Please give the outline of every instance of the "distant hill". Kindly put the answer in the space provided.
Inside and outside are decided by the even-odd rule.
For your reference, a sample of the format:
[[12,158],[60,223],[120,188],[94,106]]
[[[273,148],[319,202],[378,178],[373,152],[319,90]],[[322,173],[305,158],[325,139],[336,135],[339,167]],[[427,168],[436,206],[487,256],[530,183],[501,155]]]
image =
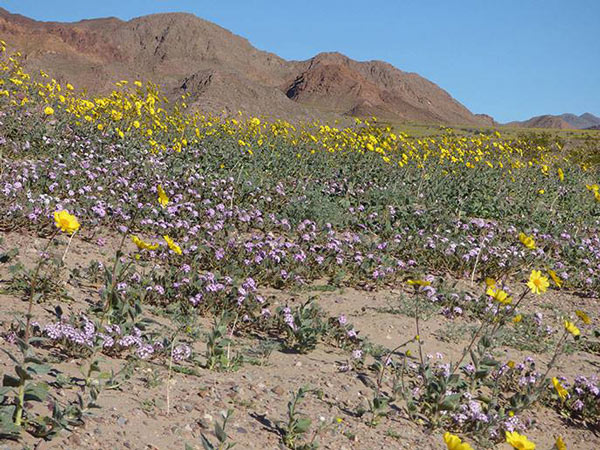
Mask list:
[[23,53],[25,67],[32,73],[42,69],[60,81],[67,81],[92,93],[105,93],[113,88],[113,81],[140,79],[153,81],[161,85],[169,97],[174,98],[189,92],[191,106],[204,111],[232,113],[242,110],[249,114],[261,114],[285,118],[313,118],[335,116],[375,116],[392,121],[412,121],[449,124],[494,125],[492,117],[472,113],[440,87],[417,74],[404,72],[383,61],[358,62],[338,53],[321,53],[306,61],[287,61],[274,54],[256,49],[245,39],[221,27],[190,14],[178,13],[156,14],[125,21],[114,18],[85,20],[74,23],[40,22],[0,9],[0,38]]
[[569,113],[558,116],[574,127],[574,128],[583,129],[598,125],[600,125],[600,118],[590,113],[585,113],[578,116],[574,114],[567,114]]
[[508,126],[532,128],[544,128],[567,129],[595,129],[594,126],[600,126],[600,118],[590,113],[585,113],[578,116],[570,113],[567,113],[559,115],[544,115],[534,117],[525,121],[517,121],[506,124]]

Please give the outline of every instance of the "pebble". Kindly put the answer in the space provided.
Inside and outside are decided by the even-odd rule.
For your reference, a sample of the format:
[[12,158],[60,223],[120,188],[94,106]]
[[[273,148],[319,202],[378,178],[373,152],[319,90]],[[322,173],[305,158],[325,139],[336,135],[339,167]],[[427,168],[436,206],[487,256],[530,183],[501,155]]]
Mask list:
[[198,419],[196,423],[202,429],[206,430],[210,428],[209,424],[206,420],[202,419]]
[[72,433],[68,440],[71,444],[76,445],[81,445],[81,438],[77,435]]
[[275,386],[271,391],[277,395],[283,395],[285,392],[283,388],[279,385],[277,386]]
[[121,426],[125,426],[128,422],[128,421],[124,416],[123,418],[122,416],[117,419],[117,423]]

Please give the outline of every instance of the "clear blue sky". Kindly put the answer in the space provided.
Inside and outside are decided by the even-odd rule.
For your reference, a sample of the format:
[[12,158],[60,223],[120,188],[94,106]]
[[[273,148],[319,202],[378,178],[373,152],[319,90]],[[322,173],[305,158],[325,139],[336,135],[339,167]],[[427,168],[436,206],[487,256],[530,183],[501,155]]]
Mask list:
[[115,0],[78,1],[72,0],[0,0],[0,7],[40,20],[75,21],[86,18],[114,16],[125,20],[150,13],[174,11],[186,11],[216,23],[247,39],[258,48],[273,52],[287,59],[306,59],[322,51],[338,51],[358,60],[378,59],[387,61],[405,71],[416,72],[438,84],[475,113],[488,113],[501,122],[526,119],[534,115],[589,112],[600,116],[600,0],[559,1],[555,0],[369,0],[298,1],[174,0],[169,1]]

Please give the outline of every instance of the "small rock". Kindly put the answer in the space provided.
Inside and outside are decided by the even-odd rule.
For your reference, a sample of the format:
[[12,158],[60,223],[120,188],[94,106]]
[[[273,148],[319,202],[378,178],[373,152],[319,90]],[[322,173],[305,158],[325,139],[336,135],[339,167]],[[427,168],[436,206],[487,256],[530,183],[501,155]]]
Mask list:
[[128,422],[129,421],[125,418],[121,416],[117,420],[118,425],[123,426],[125,426]]
[[76,434],[71,434],[71,435],[68,440],[69,442],[70,443],[74,445],[81,445],[81,441],[80,437]]
[[277,395],[281,396],[282,395],[285,393],[284,389],[279,385],[277,386],[275,386],[271,391]]
[[210,428],[209,423],[204,419],[200,419],[195,423],[202,429],[206,430]]

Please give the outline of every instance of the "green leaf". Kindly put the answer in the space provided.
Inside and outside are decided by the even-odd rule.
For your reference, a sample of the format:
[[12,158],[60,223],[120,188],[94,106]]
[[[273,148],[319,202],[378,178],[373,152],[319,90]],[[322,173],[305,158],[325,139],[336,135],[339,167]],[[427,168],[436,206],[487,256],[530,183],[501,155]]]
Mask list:
[[201,434],[201,441],[202,445],[205,450],[215,450],[215,448],[205,436],[204,434]]
[[17,387],[20,385],[20,381],[18,378],[11,376],[7,374],[4,374],[3,379],[3,386],[6,387]]
[[48,395],[48,385],[42,381],[37,383],[29,383],[26,388],[25,393],[25,401],[36,401],[41,402],[45,401]]
[[227,436],[223,429],[223,427],[217,422],[215,422],[215,428],[214,426],[215,432],[215,434],[220,442],[222,443],[226,441],[227,440]]
[[1,350],[16,364],[20,364],[21,362],[20,360],[15,357],[12,353],[3,348]]
[[15,365],[15,370],[20,379],[21,380],[25,381],[26,380],[32,380],[33,378],[30,374],[19,365],[17,365],[16,367]]
[[49,373],[51,369],[52,368],[44,364],[33,363],[29,363],[27,367],[27,371],[36,374],[40,375]]
[[6,405],[0,407],[0,422],[2,422],[6,420],[10,421],[12,423],[16,408],[16,405]]
[[11,387],[5,386],[1,387],[0,388],[0,402],[2,397],[6,396],[6,394],[7,394],[14,391],[15,390]]
[[474,375],[476,379],[482,379],[486,378],[489,373],[489,369],[484,368],[484,369],[477,370]]
[[489,366],[490,367],[494,367],[499,365],[499,362],[492,358],[486,357],[481,360],[481,365]]
[[305,433],[310,427],[311,423],[311,419],[307,417],[302,417],[304,418],[299,418],[296,422],[295,427],[297,432],[300,433]]
[[447,396],[441,404],[439,409],[452,411],[457,408],[462,394],[458,393],[454,394],[452,394]]

